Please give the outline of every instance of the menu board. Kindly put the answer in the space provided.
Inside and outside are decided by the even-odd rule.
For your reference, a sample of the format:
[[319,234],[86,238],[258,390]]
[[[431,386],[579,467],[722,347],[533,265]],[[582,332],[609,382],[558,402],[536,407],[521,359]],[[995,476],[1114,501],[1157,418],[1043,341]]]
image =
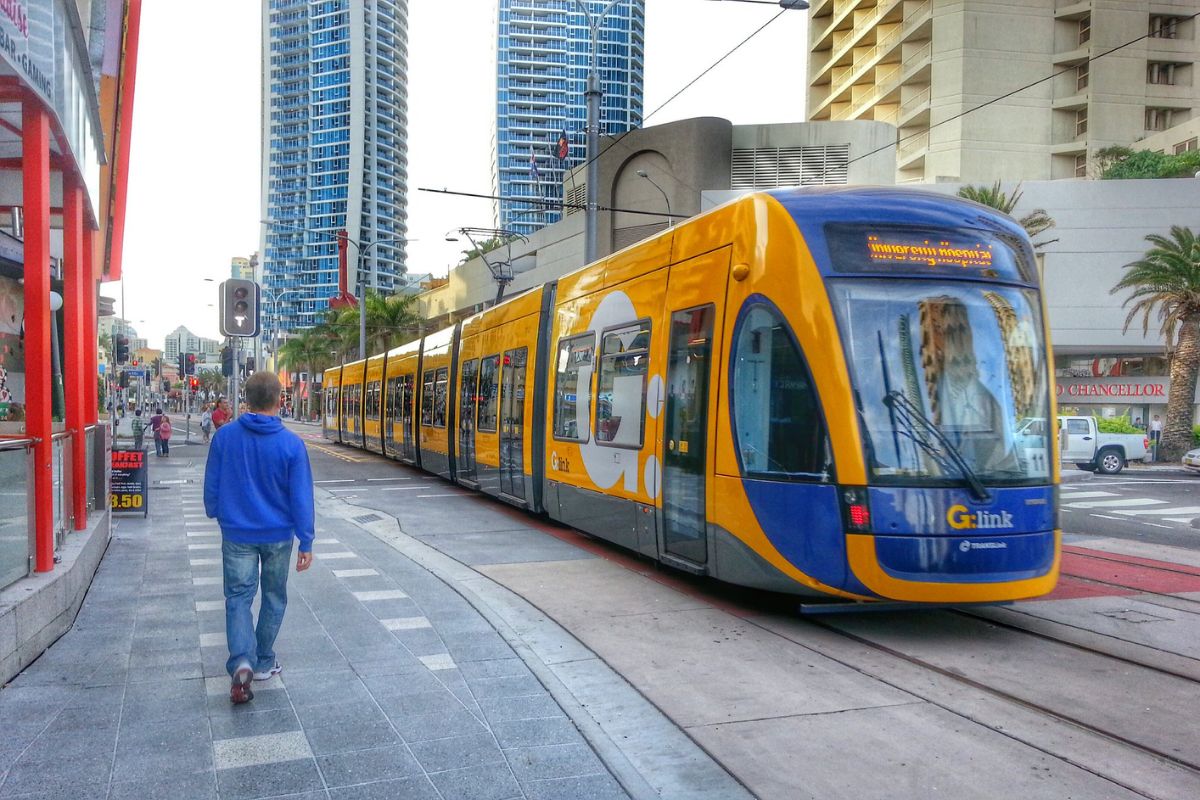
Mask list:
[[123,450],[113,449],[111,455],[111,509],[115,512],[141,513],[148,516],[148,467],[145,450]]

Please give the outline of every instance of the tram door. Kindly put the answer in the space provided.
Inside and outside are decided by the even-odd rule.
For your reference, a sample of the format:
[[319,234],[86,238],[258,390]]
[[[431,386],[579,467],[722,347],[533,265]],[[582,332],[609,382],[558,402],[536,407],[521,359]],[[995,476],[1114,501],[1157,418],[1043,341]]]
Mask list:
[[475,443],[476,408],[478,360],[463,361],[460,394],[460,408],[458,416],[458,446],[456,456],[457,475],[460,479],[477,482]]
[[665,552],[696,564],[706,564],[708,556],[707,524],[709,455],[713,419],[710,412],[719,374],[719,348],[714,348],[714,341],[719,339],[729,260],[728,249],[673,266],[668,279],[668,298],[686,299],[689,305],[669,311],[666,328],[668,350],[662,433],[662,547]]
[[523,442],[527,347],[507,351],[503,357],[500,404],[501,410],[500,453],[501,492],[518,499],[525,499],[523,464]]
[[399,377],[399,403],[400,423],[402,434],[400,453],[401,458],[412,463],[416,462],[416,448],[414,444],[414,375],[410,373]]

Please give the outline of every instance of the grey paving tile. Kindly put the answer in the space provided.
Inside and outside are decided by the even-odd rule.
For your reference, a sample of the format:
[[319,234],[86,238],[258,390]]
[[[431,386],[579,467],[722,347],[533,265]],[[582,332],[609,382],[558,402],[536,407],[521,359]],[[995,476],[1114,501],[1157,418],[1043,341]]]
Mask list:
[[235,714],[210,716],[213,740],[219,740],[296,731],[301,730],[301,724],[296,715],[289,707]]
[[539,696],[527,697],[514,697],[480,698],[479,703],[487,719],[493,724],[501,722],[523,719],[531,719],[564,716],[557,703],[547,694]]
[[440,688],[433,691],[409,694],[397,695],[377,699],[378,705],[388,717],[423,715],[434,713],[453,713],[463,710],[463,705],[460,700],[447,690]]
[[459,736],[414,743],[409,744],[413,753],[426,772],[432,773],[503,762],[505,758],[491,733],[480,733],[464,736]]
[[417,776],[421,774],[421,766],[404,745],[383,748],[331,754],[317,757],[317,763],[328,786],[332,787]]
[[433,774],[430,778],[446,800],[500,800],[520,796],[521,790],[506,764],[489,764],[476,767]]
[[443,684],[438,677],[425,668],[423,664],[419,670],[399,677],[392,675],[379,675],[363,676],[362,681],[374,697],[378,698],[391,697],[439,690],[443,688]]
[[348,729],[339,725],[306,728],[304,731],[314,754],[320,755],[383,747],[401,743],[400,737],[393,728],[392,723],[365,723]]
[[324,790],[314,759],[252,766],[217,771],[218,790],[221,800],[244,800]]
[[232,769],[259,765],[308,760],[312,757],[310,746],[302,731],[295,731],[256,735],[213,741],[213,761],[218,771],[226,771]]
[[216,776],[214,772],[206,772],[176,778],[168,782],[155,778],[149,780],[113,782],[107,800],[217,800]]
[[61,781],[51,777],[39,788],[17,795],[9,793],[7,783],[0,791],[0,797],[9,798],[19,798],[19,800],[61,800],[65,797],[69,797],[73,800],[104,800],[105,796],[106,784],[88,786],[75,783]]
[[520,676],[532,674],[521,659],[513,657],[465,662],[460,665],[460,671],[469,682],[479,679]]
[[535,781],[522,781],[521,785],[528,800],[626,800],[629,796],[608,773],[594,775]]
[[472,693],[477,699],[531,696],[544,694],[547,690],[543,686],[535,677],[530,674],[514,676],[493,678],[482,678],[468,681]]
[[189,746],[182,742],[178,742],[173,745],[159,750],[120,750],[112,769],[112,779],[120,781],[147,781],[156,778],[169,779],[200,773],[211,773],[213,769],[212,749],[208,742],[199,743]]
[[348,787],[332,788],[329,792],[330,800],[444,800],[426,776],[409,778],[371,783]]
[[341,725],[348,726],[366,723],[382,723],[388,720],[373,700],[358,701],[329,703],[314,705],[305,705],[297,708],[297,713],[302,724],[306,727],[315,727],[333,725]]
[[207,708],[207,696],[192,696],[173,698],[148,693],[137,702],[127,702],[122,713],[122,727],[126,724],[148,724],[174,720],[192,720],[206,716]]
[[579,776],[603,772],[606,770],[589,746],[582,744],[566,744],[507,749],[505,753],[515,776],[522,781]]
[[466,710],[462,710],[447,714],[431,714],[416,716],[401,714],[391,717],[393,724],[407,742],[411,743],[483,732],[487,730],[483,722]]
[[100,785],[108,781],[109,774],[107,768],[102,772],[48,771],[40,764],[30,768],[15,767],[10,770],[4,783],[0,790],[0,797],[6,798],[22,795],[31,795],[38,799],[57,800],[86,796]]
[[581,741],[581,735],[569,718],[563,716],[549,718],[529,719],[493,723],[492,730],[502,748],[528,747],[557,744],[573,744]]

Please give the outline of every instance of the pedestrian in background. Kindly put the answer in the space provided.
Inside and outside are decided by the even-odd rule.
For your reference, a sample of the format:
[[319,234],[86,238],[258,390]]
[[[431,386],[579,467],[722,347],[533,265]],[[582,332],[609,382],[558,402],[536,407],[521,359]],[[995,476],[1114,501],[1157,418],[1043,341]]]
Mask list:
[[161,446],[160,456],[169,457],[169,443],[172,433],[172,426],[168,415],[163,412],[156,434],[156,438]]
[[156,455],[161,457],[163,454],[162,442],[159,431],[164,415],[164,411],[161,406],[156,408],[155,414],[150,419],[150,425],[155,443]]
[[145,421],[142,415],[142,409],[135,410],[135,415],[132,421],[132,431],[134,438],[134,449],[140,451],[143,447],[145,427]]
[[212,415],[212,419],[214,428],[219,430],[221,427],[231,420],[231,414],[228,405],[228,401],[222,397],[218,401]]
[[1149,435],[1152,447],[1153,460],[1157,460],[1157,452],[1163,428],[1163,424],[1159,415],[1154,415],[1152,421],[1150,422]]
[[[262,371],[254,373],[245,384],[248,412],[217,430],[210,447],[205,473],[204,498],[207,517],[216,518],[221,529],[227,641],[229,652],[226,668],[231,677],[230,699],[237,705],[252,700],[251,680],[265,680],[282,670],[273,648],[286,608],[286,584],[293,539],[300,540],[295,568],[298,573],[310,567],[315,529],[312,475],[305,445],[297,435],[285,429],[278,415],[282,385],[273,373]],[[251,607],[261,583],[261,603],[257,624],[253,620]]]
[[208,443],[210,439],[213,428],[213,413],[211,404],[205,403],[202,409],[201,419],[200,423],[203,435],[204,442]]

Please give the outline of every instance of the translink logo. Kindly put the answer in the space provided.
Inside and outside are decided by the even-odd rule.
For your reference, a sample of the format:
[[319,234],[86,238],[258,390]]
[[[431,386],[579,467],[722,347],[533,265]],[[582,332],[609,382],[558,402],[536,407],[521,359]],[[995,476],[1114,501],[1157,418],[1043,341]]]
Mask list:
[[1011,513],[1007,511],[991,512],[979,511],[972,513],[963,505],[954,505],[949,508],[946,516],[949,526],[956,530],[985,529],[1010,529],[1014,527]]

